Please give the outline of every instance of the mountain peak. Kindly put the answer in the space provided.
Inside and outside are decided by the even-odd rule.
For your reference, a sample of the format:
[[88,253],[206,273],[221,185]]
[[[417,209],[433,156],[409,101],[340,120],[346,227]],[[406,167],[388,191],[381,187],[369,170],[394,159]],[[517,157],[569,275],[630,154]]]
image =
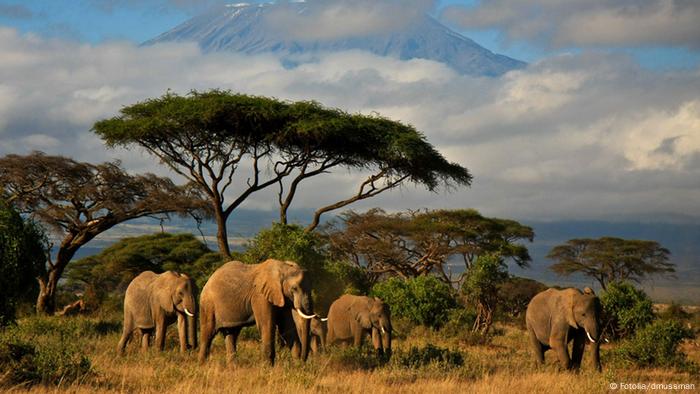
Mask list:
[[[142,44],[151,45],[162,42],[195,41],[205,53],[227,51],[254,54],[270,52],[284,56],[320,52],[334,52],[348,50],[364,50],[380,56],[387,56],[406,60],[418,58],[436,61],[446,64],[461,74],[480,76],[497,76],[514,69],[524,68],[525,63],[490,51],[444,25],[428,14],[419,15],[408,23],[383,30],[364,33],[352,32],[341,34],[331,29],[326,36],[317,35],[316,25],[309,27],[310,21],[302,18],[308,18],[309,6],[305,0],[298,0],[293,2],[252,4],[248,3],[229,4],[193,18]],[[283,24],[290,20],[297,22],[297,29]]]

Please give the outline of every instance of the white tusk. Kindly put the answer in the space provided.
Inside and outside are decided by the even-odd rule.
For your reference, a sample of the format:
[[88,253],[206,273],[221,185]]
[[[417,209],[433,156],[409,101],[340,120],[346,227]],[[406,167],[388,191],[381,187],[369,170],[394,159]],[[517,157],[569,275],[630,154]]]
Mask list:
[[319,319],[323,322],[328,321],[328,320],[327,316],[326,318],[321,318]]
[[302,312],[298,309],[295,308],[295,309],[300,316],[306,319],[311,319],[317,316],[318,315],[307,315]]
[[384,325],[380,325],[380,327],[382,334],[385,334],[385,330],[383,326]]
[[588,332],[587,330],[586,333],[588,337],[589,340],[593,343],[597,342],[594,340],[593,339],[589,333]]
[[184,310],[187,316],[194,317],[195,315],[193,313],[189,312],[187,308],[185,306]]

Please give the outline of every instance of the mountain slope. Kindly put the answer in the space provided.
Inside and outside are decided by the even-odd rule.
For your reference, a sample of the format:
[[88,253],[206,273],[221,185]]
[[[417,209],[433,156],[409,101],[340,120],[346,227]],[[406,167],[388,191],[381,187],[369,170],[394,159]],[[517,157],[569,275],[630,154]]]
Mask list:
[[[197,42],[204,52],[230,51],[251,54],[269,52],[285,55],[295,55],[326,51],[339,51],[356,49],[368,51],[380,56],[390,56],[405,60],[417,58],[432,60],[444,63],[463,74],[481,76],[497,76],[511,70],[524,67],[526,63],[501,55],[495,54],[444,26],[428,14],[398,31],[329,40],[302,40],[289,38],[287,34],[271,24],[269,16],[274,12],[279,12],[281,5],[271,4],[250,5],[246,4],[237,4],[215,9],[207,13],[195,17],[143,44],[150,45],[162,42],[175,42],[192,41]],[[307,10],[305,2],[284,4],[285,12],[296,12],[303,15]]]

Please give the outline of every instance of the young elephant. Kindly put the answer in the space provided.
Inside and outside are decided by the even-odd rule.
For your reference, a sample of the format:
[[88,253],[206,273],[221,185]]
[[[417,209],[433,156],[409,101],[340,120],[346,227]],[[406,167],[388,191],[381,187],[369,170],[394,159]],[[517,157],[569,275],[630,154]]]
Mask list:
[[[599,300],[595,295],[592,289],[586,288],[583,293],[577,289],[569,288],[563,290],[549,289],[538,294],[530,301],[526,314],[526,322],[531,344],[536,360],[541,365],[544,361],[544,352],[549,349],[554,349],[564,369],[576,369],[580,368],[584,350],[587,341],[593,342],[593,361],[597,370],[601,370],[599,355],[599,348],[601,308]],[[573,349],[570,359],[567,344],[573,340]]]
[[274,364],[275,354],[274,336],[277,326],[284,326],[284,315],[297,314],[300,318],[296,328],[299,341],[293,344],[299,349],[293,353],[299,354],[303,361],[307,359],[309,340],[309,320],[316,316],[311,314],[311,287],[303,271],[295,262],[270,259],[260,264],[246,264],[236,261],[228,262],[215,271],[203,288],[200,301],[201,321],[201,347],[199,355],[200,362],[204,362],[208,356],[210,345],[216,333],[220,331],[224,333],[228,362],[232,361],[236,346],[237,338],[242,328],[256,324],[261,336],[264,350],[271,364]]
[[354,346],[360,347],[363,337],[370,333],[374,348],[380,355],[385,354],[389,357],[391,356],[391,346],[392,330],[389,307],[380,298],[352,295],[343,295],[330,306],[328,317],[328,326],[327,343],[331,344],[337,341],[344,342],[352,341]]
[[170,271],[160,274],[156,274],[150,270],[142,273],[132,280],[125,293],[124,306],[124,322],[123,333],[118,345],[119,354],[123,354],[126,346],[130,339],[134,330],[139,330],[143,350],[147,350],[150,334],[155,328],[155,342],[160,350],[164,350],[166,328],[177,319],[180,344],[180,350],[185,351],[188,346],[196,348],[196,306],[195,297],[196,287],[192,279],[185,275]]
[[[282,346],[285,346],[292,350],[292,355],[298,358],[300,341],[298,334],[299,328],[305,319],[298,314],[291,311],[290,309],[289,313],[284,313],[282,317],[282,321],[278,326]],[[310,329],[309,348],[312,353],[320,353],[325,348],[325,344],[327,331],[326,318],[315,316],[310,322]]]

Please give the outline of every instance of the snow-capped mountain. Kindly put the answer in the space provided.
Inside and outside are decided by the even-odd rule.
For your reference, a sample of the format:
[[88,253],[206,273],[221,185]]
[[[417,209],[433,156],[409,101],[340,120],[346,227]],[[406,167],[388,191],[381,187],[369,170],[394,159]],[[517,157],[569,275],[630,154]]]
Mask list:
[[302,15],[307,11],[308,4],[304,2],[278,4],[234,4],[215,9],[191,19],[143,44],[150,45],[161,42],[196,41],[204,52],[230,51],[254,54],[269,52],[293,56],[325,51],[364,50],[382,56],[396,57],[405,60],[419,58],[443,62],[462,74],[481,76],[497,76],[511,70],[524,67],[526,63],[487,50],[471,40],[451,30],[427,14],[398,30],[336,39],[318,40],[294,39],[270,23],[272,12],[295,12]]

